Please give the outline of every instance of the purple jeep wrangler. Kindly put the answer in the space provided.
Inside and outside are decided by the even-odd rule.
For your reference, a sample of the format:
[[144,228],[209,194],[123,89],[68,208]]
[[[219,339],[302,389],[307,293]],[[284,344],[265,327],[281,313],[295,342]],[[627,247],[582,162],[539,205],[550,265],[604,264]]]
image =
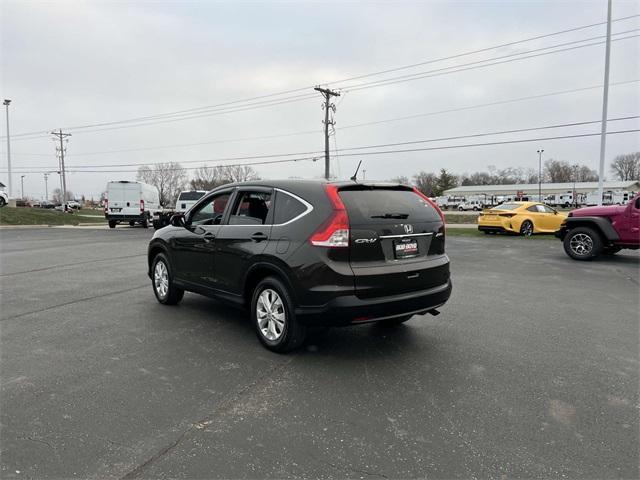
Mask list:
[[563,240],[565,252],[572,258],[578,260],[590,260],[602,254],[612,255],[624,248],[631,249],[640,249],[640,194],[637,194],[627,205],[617,206],[588,207],[575,210],[569,213],[567,218],[556,233],[557,237]]

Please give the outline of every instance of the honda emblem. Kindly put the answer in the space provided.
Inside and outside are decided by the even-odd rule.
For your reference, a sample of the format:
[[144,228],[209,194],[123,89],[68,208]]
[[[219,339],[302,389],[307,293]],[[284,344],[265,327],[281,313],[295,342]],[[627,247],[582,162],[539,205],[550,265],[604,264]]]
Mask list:
[[414,233],[413,232],[413,226],[411,225],[406,224],[404,225],[403,225],[405,232],[405,233],[410,234]]

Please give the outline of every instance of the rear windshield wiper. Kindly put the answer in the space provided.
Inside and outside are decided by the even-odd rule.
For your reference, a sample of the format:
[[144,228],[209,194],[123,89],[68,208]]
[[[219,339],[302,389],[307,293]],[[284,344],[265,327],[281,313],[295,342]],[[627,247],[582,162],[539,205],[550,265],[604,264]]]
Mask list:
[[405,219],[409,217],[409,214],[403,213],[384,213],[386,214],[378,215],[374,215],[370,217],[372,218],[395,219]]

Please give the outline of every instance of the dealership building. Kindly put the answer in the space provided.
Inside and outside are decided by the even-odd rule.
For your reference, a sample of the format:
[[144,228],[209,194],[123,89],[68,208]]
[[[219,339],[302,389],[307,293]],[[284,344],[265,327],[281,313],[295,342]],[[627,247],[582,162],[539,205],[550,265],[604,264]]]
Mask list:
[[[490,196],[537,195],[539,190],[539,184],[534,184],[487,185],[469,186],[460,186],[444,191],[443,195],[448,196],[464,196],[485,195]],[[597,191],[598,187],[598,182],[571,182],[567,183],[542,183],[541,188],[542,196],[547,195],[571,192],[575,189],[576,193],[588,193]],[[604,181],[604,191],[623,191],[636,192],[640,191],[640,181]]]

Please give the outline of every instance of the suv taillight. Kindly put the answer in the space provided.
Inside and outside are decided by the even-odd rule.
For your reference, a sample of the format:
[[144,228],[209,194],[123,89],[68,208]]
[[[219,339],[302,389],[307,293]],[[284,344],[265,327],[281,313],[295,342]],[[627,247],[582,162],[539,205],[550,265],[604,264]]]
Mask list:
[[144,205],[144,201],[142,198],[140,201],[140,212],[143,213],[144,213],[145,208]]
[[105,199],[104,204],[104,212],[107,213],[108,213],[108,199]]
[[344,248],[349,247],[349,239],[350,235],[349,226],[349,219],[344,205],[339,196],[337,187],[334,185],[326,185],[325,190],[334,210],[331,215],[310,238],[310,242],[315,246],[334,248]]

